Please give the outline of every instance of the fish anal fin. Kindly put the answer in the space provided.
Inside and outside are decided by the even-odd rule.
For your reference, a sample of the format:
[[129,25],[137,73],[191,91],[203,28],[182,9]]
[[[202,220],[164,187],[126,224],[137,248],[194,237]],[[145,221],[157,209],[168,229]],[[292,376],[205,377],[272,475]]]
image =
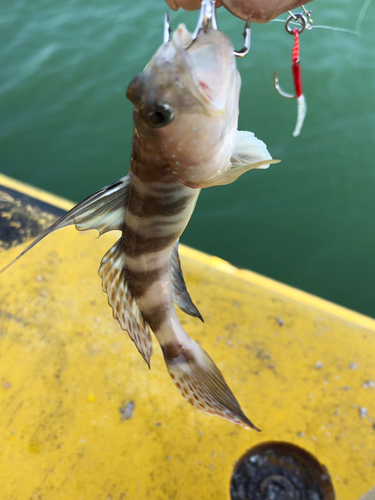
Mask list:
[[178,249],[179,242],[177,241],[174,246],[172,251],[171,262],[171,274],[173,297],[174,301],[181,310],[190,315],[199,318],[203,323],[204,321],[199,311],[193,302],[187,290],[185,281],[183,275],[179,256]]
[[[164,356],[168,371],[177,388],[186,401],[198,409],[209,414],[215,415],[247,428],[251,428],[258,431],[260,430],[246,417],[231,390],[225,381],[222,374],[208,354],[197,344],[192,340],[189,346],[179,350],[167,349],[163,349]],[[175,357],[168,356],[168,352],[173,353]]]
[[149,327],[137,305],[136,301],[132,296],[128,283],[126,272],[123,238],[120,238],[105,255],[102,260],[99,270],[99,276],[101,277],[103,290],[107,295],[109,304],[112,308],[113,312],[113,317],[118,320],[120,327],[128,332],[129,336],[136,346],[142,356],[150,368],[150,360],[153,350],[153,346],[152,339]]

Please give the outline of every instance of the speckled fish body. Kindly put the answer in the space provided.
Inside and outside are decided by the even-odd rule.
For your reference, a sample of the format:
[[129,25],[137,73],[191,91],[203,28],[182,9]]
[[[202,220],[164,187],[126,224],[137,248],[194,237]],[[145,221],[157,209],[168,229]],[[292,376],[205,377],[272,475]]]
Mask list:
[[184,398],[197,408],[247,427],[256,428],[242,411],[236,399],[212,359],[182,328],[174,308],[174,301],[186,313],[202,319],[186,288],[178,254],[178,241],[192,214],[201,188],[230,183],[252,168],[265,168],[273,162],[264,144],[248,132],[238,132],[237,127],[240,78],[236,68],[232,45],[225,35],[215,30],[201,31],[193,44],[191,35],[182,24],[175,32],[171,41],[161,46],[144,71],[135,77],[129,86],[127,96],[134,105],[134,135],[129,175],[96,193],[76,206],[36,240],[21,255],[52,231],[73,224],[80,230],[97,229],[100,234],[113,230],[121,230],[121,237],[102,259],[99,272],[110,306],[122,329],[126,330],[148,365],[153,351],[151,331],[154,333],[161,347],[169,374]]

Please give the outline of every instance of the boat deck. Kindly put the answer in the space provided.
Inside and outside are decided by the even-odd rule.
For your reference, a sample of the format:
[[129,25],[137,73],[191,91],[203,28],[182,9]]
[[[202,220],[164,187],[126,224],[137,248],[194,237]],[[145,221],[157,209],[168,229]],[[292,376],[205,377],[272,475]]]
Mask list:
[[[0,276],[0,399],[1,500],[41,499],[110,500],[137,499],[230,500],[229,486],[234,464],[251,447],[267,441],[287,441],[308,450],[328,469],[338,500],[356,500],[375,484],[375,320],[246,270],[239,270],[222,260],[182,246],[180,251],[185,278],[191,295],[203,316],[205,323],[178,312],[185,330],[206,349],[220,368],[246,414],[263,432],[258,433],[197,411],[183,400],[170,379],[156,341],[150,371],[126,334],[113,319],[97,273],[100,259],[119,236],[113,233],[98,238],[95,231],[80,233],[71,227],[50,235]],[[0,175],[0,269],[16,257],[29,241],[73,204],[67,201]]]

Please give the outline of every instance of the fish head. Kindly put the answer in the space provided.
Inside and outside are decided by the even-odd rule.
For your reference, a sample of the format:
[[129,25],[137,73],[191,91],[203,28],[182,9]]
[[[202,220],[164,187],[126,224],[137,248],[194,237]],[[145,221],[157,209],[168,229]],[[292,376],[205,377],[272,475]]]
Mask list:
[[199,183],[208,179],[227,167],[234,148],[234,138],[237,127],[240,77],[236,67],[232,44],[227,36],[216,30],[201,30],[193,42],[191,33],[181,24],[173,35],[172,40],[162,45],[143,71],[132,80],[127,91],[127,96],[134,105],[135,136],[138,140],[138,151],[132,151],[141,157],[145,165],[167,170],[185,184],[199,187]]

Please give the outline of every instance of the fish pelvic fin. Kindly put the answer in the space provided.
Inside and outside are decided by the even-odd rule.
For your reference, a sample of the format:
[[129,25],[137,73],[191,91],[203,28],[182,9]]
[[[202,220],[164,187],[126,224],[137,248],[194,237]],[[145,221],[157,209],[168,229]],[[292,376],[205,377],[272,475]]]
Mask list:
[[76,229],[82,231],[93,229],[98,230],[100,235],[113,230],[121,230],[124,221],[130,176],[129,175],[122,178],[110,185],[105,187],[78,204],[54,223],[45,231],[40,235],[18,256],[13,261],[0,271],[2,273],[38,243],[48,235],[57,230],[71,225],[75,225]]
[[177,349],[171,345],[163,347],[163,352],[168,371],[177,388],[186,401],[198,409],[209,414],[215,415],[247,428],[251,428],[258,431],[260,430],[247,418],[220,371],[206,351],[192,340],[188,348],[182,347]]
[[103,257],[98,273],[102,280],[103,291],[107,294],[109,304],[113,311],[113,317],[118,320],[120,327],[128,332],[129,336],[150,368],[150,359],[153,352],[153,346],[152,339],[149,327],[132,295],[128,282],[125,262],[124,241],[122,236]]
[[174,246],[172,251],[171,262],[171,277],[173,296],[174,301],[181,310],[187,314],[199,318],[203,323],[204,321],[199,311],[192,301],[191,297],[187,290],[185,281],[183,276],[178,249],[179,243],[178,239]]

